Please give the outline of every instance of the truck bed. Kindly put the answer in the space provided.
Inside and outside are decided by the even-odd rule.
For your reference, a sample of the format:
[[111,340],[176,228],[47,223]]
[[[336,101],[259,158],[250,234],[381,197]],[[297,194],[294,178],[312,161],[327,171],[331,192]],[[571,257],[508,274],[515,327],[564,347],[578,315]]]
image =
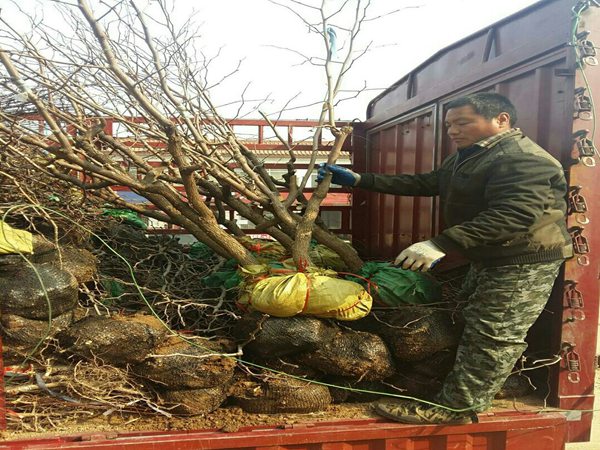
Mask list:
[[[145,417],[99,417],[44,433],[9,433],[2,435],[6,441],[0,443],[0,449],[84,448],[171,449],[275,448],[280,449],[382,449],[386,448],[423,450],[452,448],[469,449],[521,449],[526,441],[534,449],[563,449],[566,438],[566,419],[564,415],[544,406],[544,400],[535,395],[512,400],[497,400],[491,410],[481,415],[479,424],[448,426],[437,425],[425,426],[404,425],[378,417],[372,411],[370,403],[332,405],[326,411],[309,414],[284,414],[278,415],[248,414],[235,407],[222,408],[203,417],[183,418]],[[535,447],[535,441],[544,446]]]

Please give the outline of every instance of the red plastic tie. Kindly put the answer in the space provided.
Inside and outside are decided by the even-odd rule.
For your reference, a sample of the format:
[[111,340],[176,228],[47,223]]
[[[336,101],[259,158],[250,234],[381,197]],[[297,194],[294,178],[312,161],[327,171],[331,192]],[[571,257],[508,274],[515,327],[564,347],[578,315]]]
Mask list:
[[351,273],[347,272],[338,272],[338,274],[345,275],[347,275],[358,278],[366,282],[367,284],[367,291],[370,295],[371,293],[371,285],[373,285],[376,292],[378,289],[378,284],[372,281],[368,278],[363,277],[356,274]]
[[303,307],[301,311],[301,313],[304,313],[308,307],[310,294],[311,283],[310,279],[308,275],[305,275],[307,281],[307,285],[306,294]]

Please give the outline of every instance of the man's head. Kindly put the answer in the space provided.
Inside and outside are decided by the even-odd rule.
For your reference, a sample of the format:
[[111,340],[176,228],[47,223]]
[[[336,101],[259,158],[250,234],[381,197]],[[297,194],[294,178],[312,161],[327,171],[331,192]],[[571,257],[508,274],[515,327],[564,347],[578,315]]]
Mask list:
[[445,121],[449,137],[456,144],[459,149],[468,147],[481,140],[509,129],[516,123],[517,116],[515,108],[507,98],[501,95],[493,93],[475,93],[454,100],[448,103]]

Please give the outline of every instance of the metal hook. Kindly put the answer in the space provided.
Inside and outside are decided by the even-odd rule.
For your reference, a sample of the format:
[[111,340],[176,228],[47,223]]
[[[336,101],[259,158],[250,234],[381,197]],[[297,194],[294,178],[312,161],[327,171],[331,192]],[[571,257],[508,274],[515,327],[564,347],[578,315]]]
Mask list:
[[568,380],[572,383],[576,384],[580,382],[580,376],[578,372],[569,372],[567,376]]
[[589,266],[590,263],[589,258],[587,255],[580,255],[577,257],[577,261],[579,265],[584,266]]
[[580,159],[585,166],[590,167],[594,167],[596,166],[596,162],[594,158],[595,157],[586,156]]

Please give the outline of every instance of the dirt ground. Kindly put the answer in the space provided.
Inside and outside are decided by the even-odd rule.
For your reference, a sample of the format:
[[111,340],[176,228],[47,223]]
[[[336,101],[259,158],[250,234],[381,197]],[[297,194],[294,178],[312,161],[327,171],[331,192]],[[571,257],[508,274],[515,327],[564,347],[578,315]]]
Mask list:
[[[380,418],[373,410],[373,403],[345,403],[330,405],[325,411],[307,414],[263,414],[247,413],[235,406],[229,406],[220,408],[213,412],[202,416],[173,417],[169,418],[158,414],[150,416],[112,414],[104,417],[100,411],[96,416],[88,418],[83,421],[64,421],[54,429],[50,429],[45,432],[5,432],[0,435],[1,440],[39,439],[47,436],[64,435],[74,435],[90,433],[111,433],[167,431],[216,430],[227,432],[234,432],[247,427],[268,426],[283,426],[301,423],[312,422],[332,421],[338,419],[357,419]],[[543,408],[543,401],[533,395],[515,400],[495,400],[493,409],[489,413],[512,411],[539,410]]]
[[189,417],[174,417],[168,418],[157,414],[152,416],[144,417],[113,414],[109,416],[102,416],[101,412],[97,416],[81,421],[67,421],[46,432],[5,432],[0,435],[1,440],[38,439],[48,436],[107,432],[111,433],[145,431],[160,431],[219,430],[225,432],[234,432],[246,427],[263,426],[282,426],[306,422],[313,422],[330,421],[338,419],[359,419],[379,417],[371,410],[372,403],[350,404],[331,405],[324,411],[307,414],[254,414],[246,413],[238,407],[224,407],[206,415]]
[[[10,431],[11,427],[16,429],[16,422],[8,416],[9,431],[0,433],[0,441],[35,439],[59,435],[104,434],[113,435],[119,433],[168,431],[191,431],[210,430],[226,432],[235,432],[250,427],[283,427],[295,424],[331,421],[342,419],[359,419],[380,418],[373,410],[374,403],[344,403],[330,405],[324,411],[306,414],[265,414],[247,413],[237,406],[228,406],[222,407],[211,413],[197,416],[179,416],[167,417],[157,413],[145,415],[112,413],[104,416],[105,409],[101,408],[94,412],[90,411],[90,415],[84,419],[70,419],[55,421],[56,426],[41,430],[37,432]],[[514,399],[495,400],[493,408],[486,413],[490,415],[512,411],[529,411],[552,410],[544,405],[543,398],[533,395]],[[585,445],[581,447],[572,446],[572,450],[599,448]],[[65,402],[64,417],[68,417],[69,404]]]

